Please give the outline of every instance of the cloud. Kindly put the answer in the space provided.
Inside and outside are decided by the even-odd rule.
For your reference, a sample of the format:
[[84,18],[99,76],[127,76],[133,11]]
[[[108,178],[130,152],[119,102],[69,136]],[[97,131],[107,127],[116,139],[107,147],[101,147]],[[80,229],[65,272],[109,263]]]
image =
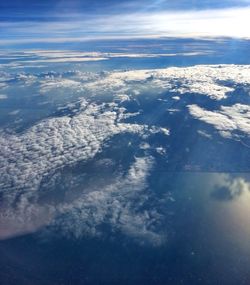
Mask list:
[[26,64],[35,63],[56,63],[79,62],[83,62],[100,61],[107,60],[107,58],[101,57],[67,57],[65,58],[57,58],[49,59],[31,60],[26,60],[25,62]]
[[3,100],[8,98],[9,97],[5,94],[0,94],[0,100]]
[[195,82],[192,84],[187,84],[187,86],[184,85],[182,88],[178,88],[175,90],[181,94],[190,93],[197,93],[207,95],[209,94],[211,98],[216,99],[222,99],[226,98],[226,93],[234,91],[234,89],[229,87],[219,85],[213,82],[209,82],[209,79],[208,82],[205,84],[201,84],[201,82]]
[[[143,243],[147,242],[154,245],[159,245],[166,241],[166,233],[160,229],[159,224],[163,217],[153,206],[153,197],[147,189],[148,187],[147,180],[154,163],[153,157],[137,157],[125,176],[119,175],[112,183],[105,186],[101,189],[91,191],[75,200],[74,203],[62,205],[58,211],[63,213],[49,226],[49,232],[54,228],[62,234],[72,237],[79,238],[86,235],[95,236],[105,235],[100,225],[105,224],[109,225],[113,232],[120,232]],[[151,208],[146,206],[148,199],[151,199]]]
[[[121,233],[140,241],[158,245],[166,240],[167,230],[162,226],[167,214],[159,204],[159,197],[155,197],[150,188],[148,180],[156,162],[149,154],[152,147],[160,155],[165,156],[167,147],[156,146],[147,138],[156,134],[171,135],[171,131],[164,127],[137,123],[130,123],[133,116],[139,116],[144,110],[127,111],[125,107],[129,100],[136,100],[139,95],[152,92],[166,96],[166,100],[174,101],[171,97],[179,95],[175,105],[186,101],[182,98],[192,93],[195,98],[207,98],[218,101],[212,103],[219,107],[237,86],[248,88],[250,81],[249,66],[233,65],[200,66],[146,70],[117,71],[96,73],[75,71],[34,74],[23,73],[19,74],[1,73],[1,82],[8,88],[11,84],[29,87],[44,94],[60,90],[70,92],[83,92],[84,98],[61,109],[60,116],[47,118],[39,122],[19,133],[0,131],[0,180],[1,198],[0,223],[1,227],[0,238],[6,238],[35,231],[46,226],[49,233],[59,230],[67,236],[81,237],[85,235],[99,236],[105,234],[101,228],[105,225],[114,233]],[[117,169],[116,175],[101,186],[95,181],[81,190],[75,198],[57,202],[53,201],[41,202],[42,190],[55,191],[53,187],[65,168],[74,166],[78,163],[92,161],[114,137],[125,133],[140,137],[145,144],[139,144],[140,155],[136,156],[126,169]],[[191,116],[211,125],[222,134],[238,139],[239,134],[250,136],[249,124],[250,110],[248,105],[238,104],[223,106],[216,110],[207,110],[194,103],[188,106]],[[96,98],[101,99],[108,103],[96,103]],[[210,137],[210,134],[199,131],[200,135]],[[112,165],[112,161],[106,161],[107,165]],[[174,107],[167,110],[174,112]]]
[[107,52],[92,52],[70,51],[48,50],[32,50],[28,51],[25,51],[21,53],[13,52],[1,53],[5,60],[9,60],[9,62],[0,64],[0,67],[4,68],[8,67],[12,68],[33,67],[39,67],[41,63],[45,64],[56,63],[70,63],[91,62],[108,60],[116,58],[156,58],[173,57],[180,56],[187,57],[205,55],[210,54],[213,52],[204,50],[204,51],[187,52],[171,53],[128,53],[130,52],[123,53],[113,52],[115,53]]
[[133,89],[140,93],[144,90],[154,90],[154,92],[160,92],[164,91],[175,92],[181,94],[194,93],[208,96],[212,99],[217,100],[225,99],[227,97],[227,93],[234,91],[235,88],[226,86],[224,82],[229,82],[235,84],[250,84],[250,71],[249,66],[239,66],[231,65],[211,66],[202,65],[183,68],[172,68],[153,70],[144,70],[112,72],[104,74],[101,78],[86,84],[84,86],[89,92],[91,91],[97,93],[122,91],[126,94],[133,93]]
[[[70,89],[76,92],[83,92],[86,94],[94,96],[106,94],[113,96],[116,100],[121,101],[128,100],[135,95],[149,90],[153,90],[158,93],[168,91],[172,93],[179,93],[180,95],[191,94],[198,94],[207,96],[214,100],[221,100],[227,98],[228,94],[234,91],[236,85],[240,84],[248,85],[250,82],[250,77],[249,66],[237,66],[231,65],[211,66],[202,65],[193,67],[179,68],[173,68],[150,70],[142,70],[120,71],[97,73],[88,73],[78,72],[72,73],[69,77],[67,73],[63,74],[53,74],[44,78],[44,76],[37,79],[37,81],[40,85],[40,92],[45,93],[50,92],[56,89]],[[173,96],[174,99],[179,99],[179,96]],[[23,81],[25,76],[23,74]],[[31,78],[28,79],[30,83]]]
[[[3,132],[0,137],[1,143],[1,155],[2,175],[0,179],[0,185],[3,190],[23,188],[24,189],[37,189],[43,176],[49,173],[52,169],[56,169],[80,160],[86,160],[92,158],[101,148],[103,142],[113,135],[124,132],[140,133],[146,131],[148,126],[132,124],[115,123],[118,116],[119,110],[114,110],[110,107],[103,105],[87,104],[84,112],[81,112],[72,118],[66,116],[48,119],[41,122],[35,125],[19,136],[3,134]],[[83,101],[82,107],[86,105]]]
[[79,82],[74,80],[63,78],[59,78],[55,79],[53,78],[49,78],[45,80],[40,84],[40,91],[41,93],[45,93],[49,92],[53,90],[60,89],[68,89],[72,91],[79,90],[79,92],[82,88],[81,89],[82,84]]
[[[44,94],[50,92],[60,89],[66,91],[82,92],[87,96],[103,96],[104,93],[110,95],[116,100],[121,102],[125,100],[127,101],[135,96],[151,90],[157,93],[165,92],[167,91],[173,93],[173,99],[179,99],[180,95],[185,96],[185,94],[198,94],[206,96],[214,100],[222,100],[227,98],[230,93],[234,92],[238,85],[243,85],[244,88],[249,88],[250,80],[250,69],[249,65],[197,65],[190,67],[172,67],[163,69],[119,71],[95,73],[78,71],[64,72],[53,72],[38,74],[33,74],[22,73],[14,74],[2,73],[1,85],[2,83],[4,88],[8,88],[8,81],[17,82],[23,86],[30,86],[34,84],[35,88],[40,87],[38,91]],[[87,55],[92,58],[96,57],[98,58],[107,56],[107,54],[97,53]],[[46,52],[53,55],[60,53],[58,51],[52,52]],[[36,52],[42,54],[43,51]]]
[[211,197],[219,201],[231,201],[235,199],[236,199],[242,195],[250,192],[250,186],[249,182],[244,179],[243,177],[233,178],[228,175],[225,175],[223,181],[220,183],[224,185],[216,185],[215,190],[211,193]]
[[202,108],[196,105],[189,105],[188,107],[191,115],[200,120],[206,123],[212,125],[216,129],[217,129],[222,136],[227,138],[231,138],[235,137],[238,138],[238,134],[242,133],[250,137],[250,106],[241,104],[237,104],[228,107],[223,105],[218,111],[209,111]]
[[21,111],[19,110],[14,110],[8,113],[8,114],[12,116],[18,115],[17,114]]
[[[0,216],[0,222],[2,229],[0,232],[0,238],[4,238],[35,231],[39,228],[51,222],[58,212],[66,211],[72,204],[64,205],[62,209],[50,204],[44,206],[39,204],[40,188],[44,180],[53,175],[57,171],[76,164],[81,161],[88,161],[95,157],[96,154],[101,151],[104,143],[113,136],[124,133],[129,133],[141,136],[145,136],[159,132],[167,132],[160,128],[145,125],[122,123],[123,112],[126,117],[124,109],[120,110],[116,103],[105,103],[101,104],[89,103],[81,99],[77,114],[70,116],[65,116],[46,119],[33,126],[20,134],[11,134],[5,133],[3,129],[0,134],[0,160],[1,170],[0,185],[2,198]],[[151,164],[151,159],[144,161],[138,158],[135,165],[131,168],[124,182],[115,182],[115,186],[108,186],[107,192],[118,187],[125,188],[129,191],[135,191],[145,187],[145,173]],[[106,193],[101,191],[99,192],[92,192],[86,201],[91,202],[93,206],[100,206],[93,203],[98,203],[99,199],[106,199]],[[80,200],[85,210],[85,196],[82,200],[77,199],[76,204],[80,206]],[[140,218],[144,218],[138,216],[138,220],[134,222],[134,227],[139,227]],[[125,216],[129,219],[129,212]],[[97,215],[102,214],[98,212],[93,214]],[[129,211],[127,207],[124,211]],[[103,211],[101,207],[99,211]]]
[[[174,36],[178,37],[189,36],[219,37],[224,36],[231,37],[250,38],[249,28],[250,24],[249,15],[250,9],[247,5],[246,7],[238,7],[198,10],[191,9],[181,10],[163,10],[155,11],[145,10],[128,12],[111,14],[110,13],[102,15],[101,14],[83,15],[81,13],[65,15],[64,20],[62,16],[52,20],[34,21],[30,20],[22,21],[1,21],[0,26],[4,31],[0,41],[2,45],[18,43],[47,42],[65,42],[70,41],[75,42],[94,39],[115,38],[148,37],[157,37]],[[22,40],[17,36],[22,34]]]

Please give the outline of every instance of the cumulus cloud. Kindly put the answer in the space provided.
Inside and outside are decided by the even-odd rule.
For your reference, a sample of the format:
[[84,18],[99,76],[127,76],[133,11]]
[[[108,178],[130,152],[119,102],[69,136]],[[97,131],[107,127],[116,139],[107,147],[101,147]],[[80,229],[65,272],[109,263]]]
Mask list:
[[127,101],[132,97],[150,91],[157,93],[168,91],[173,93],[173,100],[179,100],[179,95],[192,94],[203,95],[215,100],[227,99],[228,94],[235,91],[235,88],[239,85],[249,88],[250,80],[250,69],[248,65],[199,65],[195,66],[182,68],[173,67],[162,69],[142,70],[120,71],[93,73],[76,71],[68,72],[41,74],[33,75],[24,73],[15,75],[11,74],[3,73],[2,80],[2,84],[6,84],[10,80],[24,86],[28,86],[36,83],[40,88],[40,93],[45,93],[60,89],[68,91],[83,92],[88,96],[102,96],[106,94],[121,102]]
[[209,111],[202,108],[196,105],[189,105],[188,107],[190,112],[192,116],[211,125],[220,132],[221,135],[225,137],[233,137],[235,132],[242,133],[250,137],[250,105],[236,104],[232,106],[222,106],[220,110],[216,111]]
[[72,118],[67,116],[56,118],[47,119],[30,128],[24,133],[20,135],[8,135],[2,133],[0,137],[1,143],[1,160],[2,170],[1,183],[2,189],[25,188],[37,188],[43,175],[49,172],[51,169],[61,167],[82,159],[88,159],[94,156],[101,148],[103,142],[110,137],[116,134],[124,132],[129,132],[141,134],[148,130],[148,126],[133,124],[116,123],[119,110],[115,110],[111,107],[103,105],[87,104],[86,109]]
[[80,237],[84,235],[97,236],[105,234],[99,225],[108,224],[113,232],[121,232],[141,242],[148,242],[155,245],[162,244],[166,239],[166,232],[159,228],[159,224],[163,218],[161,213],[152,207],[148,208],[146,205],[148,200],[151,199],[151,206],[153,203],[153,196],[147,190],[147,178],[153,166],[154,162],[153,157],[137,157],[125,176],[120,175],[111,183],[104,188],[89,192],[80,197],[72,203],[61,205],[57,210],[63,213],[50,225],[49,230],[54,228],[59,229],[61,234],[65,234],[69,236]]
[[[182,94],[193,93],[208,96],[212,99],[217,100],[225,99],[227,97],[227,93],[234,91],[235,88],[226,86],[224,82],[229,82],[234,84],[244,84],[248,85],[250,82],[250,71],[249,66],[236,66],[232,65],[210,66],[204,66],[196,66],[184,68],[172,68],[153,70],[143,70],[116,72],[107,73],[98,80],[85,84],[85,88],[90,91],[97,93],[105,91],[108,92],[116,92],[121,89],[126,94],[131,94],[133,90],[137,90],[140,93],[146,90],[163,91],[168,91]],[[180,97],[174,95],[175,99]]]
[[[34,74],[15,74],[1,73],[1,83],[6,89],[11,84],[33,88],[44,94],[60,90],[70,92],[84,92],[87,101],[81,99],[75,104],[70,103],[59,117],[46,118],[20,133],[9,133],[4,130],[0,130],[0,183],[2,203],[0,213],[1,239],[37,230],[47,224],[49,231],[56,228],[66,235],[81,237],[85,235],[102,235],[102,225],[108,225],[112,231],[121,232],[136,239],[146,240],[154,244],[161,244],[167,235],[159,225],[163,218],[160,208],[153,207],[154,197],[148,186],[148,177],[154,166],[154,159],[150,156],[137,157],[130,165],[129,170],[117,173],[117,177],[99,189],[93,186],[71,201],[43,204],[39,203],[41,186],[47,179],[55,179],[56,173],[79,162],[88,162],[102,151],[103,147],[114,136],[125,133],[129,133],[141,137],[143,143],[139,144],[140,153],[148,154],[153,147],[159,155],[166,156],[166,146],[156,146],[146,138],[159,133],[169,136],[172,130],[159,126],[134,123],[126,123],[133,117],[140,116],[143,110],[128,111],[125,107],[129,100],[134,100],[143,93],[166,94],[174,104],[180,104],[187,93],[207,98],[221,102],[240,85],[247,89],[250,82],[250,67],[237,65],[202,66],[145,70],[120,71],[93,73],[75,71]],[[250,110],[248,105],[238,104],[223,106],[216,110],[207,110],[195,104],[187,106],[192,117],[212,125],[222,136],[233,137],[239,134],[250,136]],[[211,139],[211,135],[199,129],[198,134]],[[168,112],[175,112],[181,109],[168,108]],[[107,103],[100,103],[94,98],[101,98]],[[152,199],[151,208],[147,201]],[[12,115],[18,113],[13,111]]]
[[[119,108],[115,103],[106,103],[100,104],[88,103],[84,100],[82,100],[77,114],[71,117],[65,116],[46,119],[28,129],[24,133],[18,134],[7,134],[2,130],[0,137],[0,165],[1,172],[0,183],[2,199],[2,204],[0,216],[3,229],[0,233],[2,238],[13,235],[36,230],[40,226],[49,222],[58,210],[53,207],[47,206],[47,210],[37,204],[39,197],[39,189],[43,179],[53,174],[55,171],[74,164],[80,161],[86,161],[91,159],[102,149],[104,142],[115,135],[123,133],[132,133],[141,136],[149,135],[158,132],[166,133],[166,130],[152,126],[133,124],[121,123],[124,110]],[[144,171],[149,165],[137,158],[137,162],[130,170],[125,182],[120,185],[118,182],[115,183],[116,187],[134,187],[133,191],[140,187],[145,187]],[[99,195],[102,197],[106,195],[104,192],[92,193],[89,198],[93,203],[98,202]],[[17,220],[20,226],[15,225]],[[7,213],[6,217],[3,213]],[[84,202],[85,198],[81,201]]]
[[46,93],[56,89],[62,89],[62,88],[66,89],[70,89],[70,91],[76,91],[74,90],[80,91],[83,89],[81,83],[77,81],[64,78],[59,78],[55,79],[52,77],[53,78],[49,78],[43,81],[40,86],[40,92],[42,93]]
[[222,180],[220,184],[216,185],[215,188],[211,194],[211,197],[217,200],[222,201],[230,201],[236,199],[240,196],[246,193],[250,193],[250,184],[247,180],[242,177],[233,178],[228,175],[224,175],[224,179]]

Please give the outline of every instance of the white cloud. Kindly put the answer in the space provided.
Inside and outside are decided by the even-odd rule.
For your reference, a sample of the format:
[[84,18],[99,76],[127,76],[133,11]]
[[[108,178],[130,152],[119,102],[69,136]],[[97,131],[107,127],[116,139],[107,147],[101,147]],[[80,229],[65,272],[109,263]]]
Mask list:
[[225,174],[223,174],[215,185],[214,188],[213,192],[211,193],[212,197],[218,200],[223,201],[232,201],[236,199],[240,199],[240,197],[249,196],[250,192],[250,183],[243,177],[237,177],[233,178],[232,176]]
[[53,63],[75,63],[107,60],[115,58],[159,58],[164,57],[187,56],[195,56],[209,54],[212,52],[208,51],[187,52],[173,53],[134,53],[102,52],[90,52],[72,51],[49,50],[29,50],[21,53],[13,52],[6,52],[6,54],[2,53],[2,54],[6,60],[13,60],[7,63],[0,64],[0,68],[12,68],[16,69],[26,67],[42,67],[40,63],[46,64]]
[[208,139],[212,139],[212,135],[211,135],[205,131],[203,130],[198,130],[197,133],[203,137],[207,138]]
[[181,100],[180,99],[180,96],[174,96],[171,98],[177,101]]
[[105,92],[110,93],[122,92],[128,95],[132,94],[135,89],[139,94],[152,89],[153,93],[165,91],[174,92],[182,94],[189,93],[196,93],[208,96],[212,99],[219,100],[226,98],[228,92],[234,91],[233,87],[225,86],[225,82],[229,81],[229,83],[250,85],[250,66],[222,65],[218,66],[216,65],[201,65],[197,66],[182,68],[177,68],[173,67],[164,69],[148,70],[140,70],[128,71],[112,72],[104,74],[101,78],[86,84],[84,86],[88,91],[97,94]]
[[8,114],[13,116],[17,115],[20,111],[21,110],[14,110],[8,113]]
[[[6,37],[1,39],[1,44],[6,44],[26,42],[56,42],[81,41],[94,39],[113,38],[151,37],[170,36],[214,36],[242,37],[249,38],[250,36],[249,30],[250,22],[249,17],[250,9],[248,5],[247,7],[235,8],[196,10],[176,10],[178,11],[163,10],[159,12],[141,12],[124,14],[106,15],[98,15],[95,17],[86,17],[86,15],[73,15],[71,20],[64,21],[44,22],[1,22],[0,27],[5,29]],[[16,36],[21,33],[23,36],[21,40]],[[72,31],[74,31],[74,37],[72,37]]]
[[157,147],[156,150],[157,153],[161,155],[165,155],[166,153],[166,149],[162,147]]
[[[107,94],[112,97],[117,101],[128,101],[135,95],[139,95],[152,90],[155,94],[167,91],[175,94],[171,97],[176,101],[180,98],[179,94],[189,94],[193,93],[208,96],[214,100],[219,100],[227,98],[228,94],[234,91],[236,86],[240,84],[245,88],[249,88],[250,82],[250,69],[249,65],[197,65],[190,67],[173,67],[162,69],[142,70],[120,71],[93,73],[76,71],[69,73],[57,73],[33,75],[23,73],[15,76],[12,74],[3,73],[1,83],[5,89],[10,79],[24,86],[30,85],[34,83],[39,84],[41,93],[45,93],[59,89],[67,91],[70,89],[75,92],[83,92],[88,96],[102,96]],[[96,56],[100,57],[100,53],[90,53],[88,56],[93,59]],[[54,53],[50,51],[53,57]],[[58,54],[59,50],[54,52]],[[38,51],[38,54],[43,52]]]
[[69,89],[72,91],[78,90],[81,91],[82,84],[79,82],[74,80],[63,78],[56,78],[56,79],[52,77],[53,78],[50,78],[43,80],[40,86],[40,92],[42,93],[46,93],[56,89],[60,89],[64,88],[65,89]]
[[71,118],[67,116],[45,120],[34,126],[19,136],[3,134],[0,136],[1,146],[1,155],[2,175],[0,179],[0,184],[3,189],[23,188],[36,189],[45,173],[49,173],[52,169],[56,169],[66,165],[71,164],[77,161],[92,158],[100,149],[104,140],[116,134],[124,132],[140,133],[147,129],[147,126],[132,124],[115,123],[119,113],[108,106],[91,104],[86,106],[86,110]]
[[[146,202],[153,198],[148,189],[147,179],[155,163],[151,157],[137,157],[126,173],[118,173],[117,177],[100,189],[96,189],[95,185],[83,193],[74,200],[55,205],[40,205],[38,201],[40,196],[39,190],[43,179],[50,177],[65,167],[74,165],[78,162],[91,160],[113,136],[125,133],[131,133],[139,136],[146,142],[139,146],[148,153],[154,147],[147,143],[147,136],[159,133],[166,135],[172,135],[168,129],[157,126],[124,123],[124,120],[141,114],[142,110],[138,112],[130,113],[120,104],[146,92],[154,91],[153,95],[166,93],[166,99],[176,97],[174,93],[182,93],[181,97],[177,96],[180,102],[186,93],[196,93],[196,96],[207,96],[214,100],[221,100],[227,97],[230,92],[239,85],[249,88],[250,80],[250,66],[228,65],[214,66],[202,65],[183,68],[172,68],[149,70],[117,71],[99,73],[71,72],[30,75],[25,73],[16,75],[4,73],[0,81],[6,84],[10,81],[19,86],[37,86],[40,92],[47,93],[58,89],[66,91],[82,91],[90,101],[94,101],[94,96],[108,100],[112,103],[96,104],[81,100],[76,104],[66,106],[71,110],[76,110],[72,115],[45,119],[19,134],[10,134],[1,129],[0,136],[0,165],[1,169],[0,186],[3,199],[3,206],[0,212],[0,224],[3,225],[0,235],[3,238],[34,231],[45,225],[59,227],[66,235],[71,234],[77,237],[86,234],[101,235],[100,225],[107,222],[114,231],[118,231],[138,239],[146,240],[158,245],[166,239],[166,233],[156,226],[163,219],[157,208],[147,208]],[[232,137],[240,132],[245,135],[250,135],[250,110],[248,105],[236,104],[232,106],[222,106],[219,110],[211,111],[202,108],[197,105],[189,105],[189,111],[192,116],[213,126],[224,136]],[[161,155],[166,155],[166,149],[160,146],[154,149]],[[206,136],[206,133],[199,131],[200,135]],[[175,112],[173,107],[168,111]],[[15,209],[11,206],[15,203]]]
[[221,86],[217,84],[213,83],[210,83],[208,78],[208,82],[201,84],[201,82],[194,82],[191,84],[188,83],[186,87],[184,83],[184,85],[182,88],[178,88],[175,90],[181,94],[190,93],[197,93],[201,94],[208,95],[212,98],[217,100],[226,98],[226,93],[231,92],[235,89],[224,86]]
[[[86,161],[91,159],[102,149],[104,142],[115,135],[123,133],[132,133],[142,136],[153,134],[157,132],[167,131],[153,126],[120,123],[122,113],[127,114],[114,103],[99,104],[91,103],[82,100],[77,114],[72,117],[66,116],[46,119],[20,134],[7,134],[2,130],[0,134],[0,162],[1,168],[0,185],[3,201],[0,213],[0,223],[5,230],[0,231],[0,239],[37,230],[40,227],[51,222],[58,211],[65,211],[69,208],[82,206],[84,211],[87,201],[94,207],[100,207],[99,212],[90,215],[98,215],[97,219],[102,219],[100,211],[106,211],[98,201],[105,203],[106,199],[112,199],[106,191],[92,192],[85,202],[85,198],[76,200],[76,205],[65,205],[60,209],[51,205],[40,206],[38,200],[40,195],[38,190],[43,179],[52,175],[55,171],[74,164],[80,161]],[[107,186],[107,192],[126,188],[128,192],[140,190],[145,187],[145,173],[152,163],[150,159],[143,160],[138,158],[135,165],[130,170],[124,182],[116,181],[114,186]],[[119,205],[126,212],[124,216],[124,226],[119,226],[136,235],[135,228],[144,227],[140,224],[140,219],[144,219],[144,216],[139,216],[130,229],[128,223],[133,221],[129,215],[130,211],[127,207],[131,201],[125,201],[126,205]],[[126,223],[125,218],[131,219]],[[95,222],[95,218],[90,223]]]
[[120,232],[138,240],[140,242],[148,242],[155,245],[162,244],[167,238],[165,233],[161,231],[157,225],[162,219],[162,215],[153,208],[149,208],[145,206],[146,202],[150,199],[150,195],[147,190],[147,178],[153,166],[154,160],[150,157],[137,157],[125,177],[119,175],[113,182],[102,189],[95,190],[88,193],[77,199],[71,204],[62,205],[59,209],[64,215],[62,219],[58,218],[51,226],[61,230],[61,233],[71,236],[80,237],[84,235],[91,235],[98,236],[104,234],[99,225],[107,223],[111,226],[112,230]]
[[0,94],[0,100],[3,100],[8,98],[9,97],[5,94]]
[[100,61],[106,60],[109,58],[99,57],[64,57],[60,58],[49,58],[33,60],[25,60],[26,65],[27,64],[32,63],[65,63],[70,62],[83,62]]
[[220,110],[216,111],[209,111],[202,108],[196,105],[189,105],[189,110],[192,116],[213,126],[219,131],[222,136],[231,138],[238,135],[233,133],[236,131],[241,132],[249,136],[250,136],[250,106],[241,104],[237,104],[228,107],[222,106]]

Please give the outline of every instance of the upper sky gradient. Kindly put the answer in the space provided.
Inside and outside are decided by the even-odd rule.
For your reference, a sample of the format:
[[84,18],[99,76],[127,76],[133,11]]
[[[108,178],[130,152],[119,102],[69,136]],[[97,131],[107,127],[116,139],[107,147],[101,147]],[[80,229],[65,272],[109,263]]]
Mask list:
[[174,1],[166,0],[107,0],[103,1],[99,0],[72,0],[68,1],[50,0],[37,1],[25,0],[18,0],[6,1],[0,0],[0,45],[16,43],[82,41],[92,39],[119,38],[144,37],[185,36],[223,36],[249,38],[250,34],[249,28],[250,24],[250,0],[226,0],[222,1],[214,0],[178,0]]

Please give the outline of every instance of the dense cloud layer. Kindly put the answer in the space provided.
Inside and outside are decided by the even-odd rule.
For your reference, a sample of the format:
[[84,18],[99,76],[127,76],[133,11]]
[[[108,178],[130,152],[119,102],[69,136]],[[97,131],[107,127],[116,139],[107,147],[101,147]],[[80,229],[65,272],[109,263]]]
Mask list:
[[[2,72],[0,82],[1,94],[8,94],[13,86],[20,89],[34,90],[41,96],[54,96],[72,93],[83,97],[75,103],[70,102],[65,108],[58,109],[59,114],[46,118],[19,132],[8,132],[5,128],[0,131],[0,175],[1,198],[0,225],[1,225],[0,238],[4,238],[35,231],[47,225],[47,233],[56,229],[67,236],[81,237],[85,235],[103,235],[102,226],[107,225],[112,231],[122,233],[139,240],[159,244],[165,241],[167,233],[162,231],[165,212],[155,204],[155,198],[148,183],[148,179],[155,166],[155,158],[150,154],[151,142],[149,138],[160,134],[172,137],[172,130],[157,124],[152,124],[148,118],[147,122],[129,120],[144,113],[145,109],[135,100],[145,94],[160,104],[168,103],[163,111],[172,114],[182,111],[193,120],[194,118],[213,126],[225,138],[240,140],[245,143],[242,139],[250,136],[250,110],[248,104],[236,103],[230,104],[230,99],[237,95],[238,88],[244,88],[246,95],[249,89],[250,79],[250,66],[221,65],[223,66],[197,66],[182,68],[172,68],[153,70],[141,70],[92,73],[76,71],[29,74],[25,73],[13,74]],[[92,161],[114,137],[125,133],[138,137],[138,145],[143,155],[134,158],[125,169],[120,169],[113,178],[100,188],[94,183],[89,186],[84,186],[74,199],[57,202],[48,201],[41,203],[41,191],[52,186],[43,182],[53,178],[67,167],[72,167],[78,163]],[[156,153],[164,157],[166,153],[166,147],[159,144],[155,149]],[[207,130],[198,130],[198,134],[209,140],[213,137]],[[19,108],[8,112],[12,117],[20,114]],[[126,109],[126,104],[136,102],[133,111]],[[215,107],[204,106],[201,102],[212,102]],[[205,99],[194,102],[187,101],[191,98]],[[175,102],[182,109],[170,108]],[[9,95],[2,97],[4,102],[9,100]]]
[[[125,114],[123,109],[118,108],[116,104],[100,104],[88,103],[83,100],[78,110],[78,114],[72,117],[66,116],[47,119],[35,125],[23,133],[18,135],[8,134],[2,132],[0,138],[1,147],[0,152],[1,175],[0,180],[1,193],[3,198],[1,221],[5,230],[0,233],[2,237],[11,235],[17,231],[25,232],[25,228],[29,231],[38,227],[42,222],[39,216],[43,216],[41,212],[46,213],[46,221],[55,211],[54,207],[44,210],[48,205],[44,208],[36,204],[39,197],[39,188],[43,179],[57,170],[76,163],[80,161],[87,161],[94,157],[102,149],[104,142],[115,135],[123,133],[132,133],[141,136],[145,136],[159,132],[168,134],[167,130],[152,126],[133,124],[128,124],[120,122]],[[144,187],[144,178],[136,177],[135,172],[141,176],[144,167],[143,161],[140,165],[138,160],[136,168],[132,168],[127,179],[131,180],[134,176],[136,187]],[[13,228],[11,220],[15,220],[17,215],[20,218],[19,225],[25,224],[24,228],[16,227],[16,221]],[[8,213],[6,222],[3,212]],[[120,182],[116,182],[118,190]],[[127,184],[126,180],[122,185]],[[6,228],[10,227],[8,232]],[[142,170],[138,169],[142,166]]]
[[198,119],[214,126],[220,133],[223,137],[230,138],[238,135],[241,133],[248,137],[250,136],[250,106],[248,105],[236,104],[232,106],[222,106],[220,110],[216,111],[209,111],[202,108],[196,105],[190,105],[189,108],[191,115]]
[[[227,98],[227,94],[234,91],[237,85],[249,86],[250,80],[250,66],[228,65],[211,66],[201,65],[192,67],[180,68],[173,68],[150,70],[141,70],[93,73],[87,73],[76,71],[61,73],[53,73],[32,75],[28,74],[19,74],[13,77],[11,74],[2,73],[1,83],[5,88],[7,83],[11,80],[20,84],[26,85],[39,84],[40,88],[37,92],[45,93],[60,89],[70,90],[76,92],[85,92],[86,94],[99,95],[108,94],[114,96],[121,95],[125,95],[129,96],[135,94],[152,91],[155,93],[168,91],[182,95],[192,93],[207,96],[215,100],[219,100]],[[94,54],[91,58],[95,58]]]

